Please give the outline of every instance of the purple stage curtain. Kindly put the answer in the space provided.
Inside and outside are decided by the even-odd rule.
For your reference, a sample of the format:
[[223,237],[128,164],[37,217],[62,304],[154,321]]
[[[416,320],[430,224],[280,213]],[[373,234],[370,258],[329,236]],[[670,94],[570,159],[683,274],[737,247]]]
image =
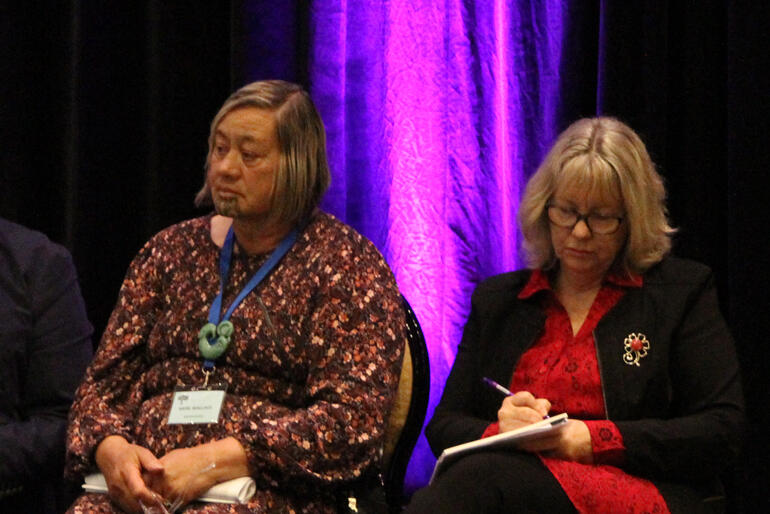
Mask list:
[[[564,13],[563,2],[556,0],[524,2],[443,0],[378,1],[330,0],[312,3],[309,13],[308,83],[326,125],[333,182],[324,202],[324,208],[358,229],[379,247],[393,270],[401,290],[413,306],[426,337],[431,361],[431,394],[428,418],[438,402],[467,318],[471,293],[480,279],[523,266],[516,217],[517,206],[527,177],[532,174],[557,132],[559,99],[558,95]],[[423,435],[414,453],[407,477],[407,490],[427,484],[434,461]]]

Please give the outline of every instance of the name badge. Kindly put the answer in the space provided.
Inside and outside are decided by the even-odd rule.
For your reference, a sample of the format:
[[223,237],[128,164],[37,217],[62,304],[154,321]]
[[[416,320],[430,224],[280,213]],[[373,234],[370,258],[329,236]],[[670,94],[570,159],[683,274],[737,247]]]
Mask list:
[[210,424],[218,422],[223,402],[226,392],[226,385],[214,385],[203,388],[179,388],[175,391],[167,423],[171,425],[176,424]]

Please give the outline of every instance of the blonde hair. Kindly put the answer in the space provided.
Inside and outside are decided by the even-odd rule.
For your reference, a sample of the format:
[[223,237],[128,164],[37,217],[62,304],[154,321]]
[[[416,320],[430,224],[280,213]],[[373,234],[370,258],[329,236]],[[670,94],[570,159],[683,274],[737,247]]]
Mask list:
[[[309,216],[318,205],[330,182],[330,175],[326,151],[326,141],[323,123],[310,97],[299,85],[279,80],[265,80],[251,83],[234,92],[225,102],[212,121],[208,141],[208,152],[205,168],[207,174],[209,166],[217,128],[224,117],[232,111],[246,107],[254,107],[271,111],[275,114],[277,137],[280,153],[279,168],[274,176],[271,193],[272,197],[270,221],[293,224]],[[204,186],[196,195],[195,205],[212,205],[211,191],[205,179]]]
[[643,142],[631,128],[614,118],[599,117],[578,120],[567,128],[559,137],[536,172],[528,182],[518,212],[518,218],[524,238],[523,246],[530,266],[547,269],[553,266],[556,260],[550,236],[550,225],[547,217],[546,206],[560,186],[576,187],[604,198],[616,197],[619,190],[625,213],[624,218],[628,228],[626,243],[619,261],[626,270],[641,273],[660,261],[671,250],[671,237],[676,231],[669,224],[665,203],[666,193],[662,178],[657,172]]

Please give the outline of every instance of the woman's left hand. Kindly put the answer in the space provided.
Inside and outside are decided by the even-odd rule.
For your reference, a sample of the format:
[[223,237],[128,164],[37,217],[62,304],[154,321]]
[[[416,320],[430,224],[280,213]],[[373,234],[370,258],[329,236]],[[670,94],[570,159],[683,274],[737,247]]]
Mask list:
[[188,448],[173,450],[161,457],[160,461],[163,465],[163,472],[161,476],[147,477],[148,485],[155,492],[163,496],[167,503],[178,509],[199,497],[217,483],[248,475],[248,470],[245,450],[235,438],[228,438]]
[[541,438],[526,442],[521,445],[522,449],[533,452],[539,452],[551,457],[588,464],[593,464],[593,455],[590,432],[586,424],[580,420],[570,419],[564,428],[554,435]]
[[163,474],[145,478],[149,487],[164,498],[167,506],[172,505],[171,511],[180,508],[199,497],[216,483],[213,471],[215,467],[215,457],[213,451],[206,444],[193,447],[173,450],[163,456],[160,460],[163,465]]

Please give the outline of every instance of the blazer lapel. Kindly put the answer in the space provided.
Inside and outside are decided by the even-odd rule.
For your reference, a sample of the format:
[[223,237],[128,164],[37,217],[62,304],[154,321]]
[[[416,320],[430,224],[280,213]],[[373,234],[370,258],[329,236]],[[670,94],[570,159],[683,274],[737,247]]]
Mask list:
[[[536,341],[542,330],[544,322],[544,316],[538,308],[528,303],[518,302],[516,306],[501,313],[499,323],[490,324],[490,329],[485,335],[487,339],[486,351],[487,355],[483,358],[485,376],[508,388],[512,380],[514,369],[521,355]],[[485,411],[490,412],[495,419],[502,400],[500,393],[489,389],[485,397],[484,405]]]

